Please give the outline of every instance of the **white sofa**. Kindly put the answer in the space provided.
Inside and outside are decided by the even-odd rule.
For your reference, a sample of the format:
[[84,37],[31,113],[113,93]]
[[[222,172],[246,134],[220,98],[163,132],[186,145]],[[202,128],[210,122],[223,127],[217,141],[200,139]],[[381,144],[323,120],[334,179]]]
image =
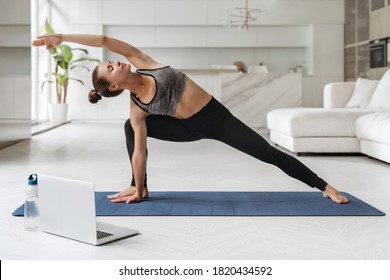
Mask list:
[[344,82],[327,84],[324,88],[324,108],[286,108],[273,110],[267,114],[267,126],[270,131],[270,140],[276,144],[298,154],[305,153],[363,153],[386,162],[390,163],[390,70],[388,70],[380,81],[368,80],[359,78],[356,82]]

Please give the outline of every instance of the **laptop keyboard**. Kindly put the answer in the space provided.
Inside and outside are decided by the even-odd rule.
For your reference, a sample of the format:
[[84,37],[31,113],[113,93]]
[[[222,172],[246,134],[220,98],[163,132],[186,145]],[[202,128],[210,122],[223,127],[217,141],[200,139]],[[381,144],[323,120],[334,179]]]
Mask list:
[[113,234],[97,230],[97,238],[98,240],[106,237],[112,236]]

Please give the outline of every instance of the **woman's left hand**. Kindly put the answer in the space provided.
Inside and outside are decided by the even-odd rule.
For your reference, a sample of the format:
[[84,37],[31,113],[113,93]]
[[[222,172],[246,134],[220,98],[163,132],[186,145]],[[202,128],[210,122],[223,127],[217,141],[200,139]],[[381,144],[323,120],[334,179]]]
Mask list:
[[32,42],[32,45],[35,46],[39,47],[40,46],[46,46],[47,49],[50,49],[59,45],[62,43],[62,35],[60,34],[48,34],[46,35],[38,36],[37,39]]

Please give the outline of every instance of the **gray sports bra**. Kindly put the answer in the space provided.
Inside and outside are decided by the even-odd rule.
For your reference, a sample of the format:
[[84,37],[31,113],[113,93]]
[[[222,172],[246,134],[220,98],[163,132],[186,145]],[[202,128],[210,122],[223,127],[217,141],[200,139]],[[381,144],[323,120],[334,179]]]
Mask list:
[[142,75],[147,75],[153,77],[155,81],[156,89],[155,94],[153,98],[149,103],[145,104],[132,93],[131,92],[131,97],[134,102],[143,110],[152,114],[173,116],[174,115],[183,93],[185,84],[186,76],[185,74],[169,66],[155,69],[138,69],[136,72]]

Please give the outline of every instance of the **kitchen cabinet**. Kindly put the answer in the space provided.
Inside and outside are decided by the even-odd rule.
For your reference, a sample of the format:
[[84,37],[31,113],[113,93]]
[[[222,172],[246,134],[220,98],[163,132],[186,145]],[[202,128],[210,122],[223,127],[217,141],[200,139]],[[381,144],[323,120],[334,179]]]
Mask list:
[[354,0],[346,0],[345,3],[345,44],[347,45],[354,44],[356,41],[356,1]]
[[[385,24],[382,24],[383,20],[386,16],[386,13],[384,9],[377,9],[380,3],[373,3],[369,0],[345,0],[345,43],[344,62],[345,80],[350,81],[354,81],[359,77],[368,78],[370,72],[369,69],[369,40],[373,37],[381,35],[382,37],[386,32]],[[370,12],[370,8],[374,7],[375,11]]]
[[[390,0],[383,1],[381,0],[371,0],[371,7],[369,29],[369,36],[370,40],[382,39],[383,38],[390,37]],[[369,73],[368,77],[371,79],[380,79],[389,67],[382,67],[380,68],[369,69]]]
[[371,11],[375,11],[385,7],[385,1],[383,0],[371,0]]
[[384,37],[390,37],[390,5],[385,8],[386,10],[386,36]]
[[357,47],[357,74],[356,72],[357,77],[366,78],[369,76],[369,69],[370,71],[369,62],[370,57],[369,50],[369,44],[367,43]]
[[387,17],[387,9],[383,8],[384,9],[376,10],[370,13],[370,40],[373,40],[382,38],[386,37],[387,27],[386,29]]
[[372,79],[376,80],[380,80],[381,78],[388,69],[388,67],[382,67],[378,68],[373,68],[369,70],[369,78]]
[[359,0],[361,1],[356,1],[357,9],[357,14],[356,12],[357,18],[356,22],[357,32],[357,42],[361,42],[364,41],[369,40],[369,14],[370,16],[369,7],[369,0],[362,0],[364,1]]
[[345,80],[348,81],[354,81],[357,77],[356,72],[356,48],[354,45],[353,47],[349,47],[345,49]]

